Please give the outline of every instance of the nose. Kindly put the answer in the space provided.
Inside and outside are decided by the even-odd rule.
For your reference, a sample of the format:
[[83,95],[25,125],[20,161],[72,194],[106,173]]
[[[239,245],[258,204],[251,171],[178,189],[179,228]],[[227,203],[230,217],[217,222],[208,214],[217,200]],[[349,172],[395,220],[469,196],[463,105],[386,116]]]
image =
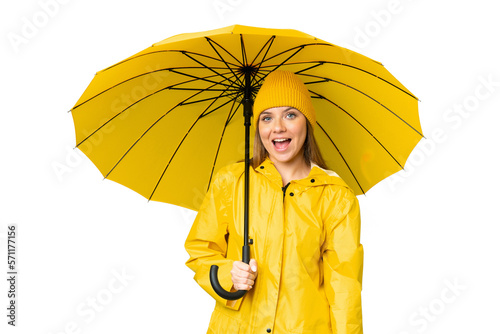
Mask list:
[[281,132],[286,131],[285,124],[284,125],[284,120],[281,118],[276,118],[275,123],[274,121],[273,128],[274,132]]

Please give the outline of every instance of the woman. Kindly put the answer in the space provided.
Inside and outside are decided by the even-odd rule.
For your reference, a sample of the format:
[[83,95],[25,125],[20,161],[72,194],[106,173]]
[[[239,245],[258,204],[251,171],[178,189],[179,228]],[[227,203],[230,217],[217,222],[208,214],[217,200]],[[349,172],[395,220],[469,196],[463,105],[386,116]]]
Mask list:
[[[363,248],[360,242],[360,219],[358,202],[353,192],[339,176],[326,168],[314,139],[315,113],[308,90],[294,73],[283,71],[275,71],[268,75],[255,100],[253,112],[256,127],[252,163],[250,170],[250,209],[249,236],[253,240],[249,265],[237,260],[241,258],[243,227],[244,162],[236,163],[222,168],[215,176],[185,243],[190,258],[186,263],[195,273],[194,278],[216,301],[207,333],[315,333],[362,334],[361,294],[363,261]],[[214,264],[219,266],[219,281],[227,291],[248,290],[244,297],[235,301],[226,301],[213,292],[209,279],[210,266]]]

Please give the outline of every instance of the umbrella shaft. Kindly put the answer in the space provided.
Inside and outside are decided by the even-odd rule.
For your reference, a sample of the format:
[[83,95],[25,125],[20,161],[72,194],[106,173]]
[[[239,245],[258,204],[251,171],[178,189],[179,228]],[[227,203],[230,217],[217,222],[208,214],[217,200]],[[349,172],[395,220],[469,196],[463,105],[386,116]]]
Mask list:
[[[249,214],[249,179],[250,151],[249,147],[250,137],[250,131],[252,111],[251,79],[251,74],[249,70],[245,74],[245,84],[244,101],[243,99],[244,107],[244,114],[245,122],[244,120],[245,130],[245,179],[244,212],[244,235],[243,258],[243,262],[249,263],[249,238],[248,234]],[[245,252],[247,258],[245,262]]]

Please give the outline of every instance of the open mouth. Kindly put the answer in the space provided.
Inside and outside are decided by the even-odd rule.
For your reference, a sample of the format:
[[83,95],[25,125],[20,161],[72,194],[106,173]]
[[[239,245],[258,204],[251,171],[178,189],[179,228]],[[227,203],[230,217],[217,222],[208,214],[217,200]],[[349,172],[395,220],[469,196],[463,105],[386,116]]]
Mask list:
[[277,139],[272,141],[274,146],[277,149],[275,150],[281,151],[286,150],[289,145],[291,141],[291,139]]

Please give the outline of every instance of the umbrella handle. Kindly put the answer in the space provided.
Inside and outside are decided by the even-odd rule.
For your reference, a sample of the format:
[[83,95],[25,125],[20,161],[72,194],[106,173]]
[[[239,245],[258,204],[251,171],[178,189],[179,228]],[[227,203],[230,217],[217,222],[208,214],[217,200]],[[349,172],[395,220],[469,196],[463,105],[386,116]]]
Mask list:
[[[212,287],[217,294],[221,297],[227,300],[236,300],[242,298],[247,291],[248,290],[239,290],[235,292],[229,292],[224,289],[220,284],[218,278],[218,271],[219,267],[216,265],[212,265],[210,269],[210,280]],[[250,248],[248,245],[244,245],[242,252],[243,256],[242,257],[242,262],[249,263],[250,259]]]

